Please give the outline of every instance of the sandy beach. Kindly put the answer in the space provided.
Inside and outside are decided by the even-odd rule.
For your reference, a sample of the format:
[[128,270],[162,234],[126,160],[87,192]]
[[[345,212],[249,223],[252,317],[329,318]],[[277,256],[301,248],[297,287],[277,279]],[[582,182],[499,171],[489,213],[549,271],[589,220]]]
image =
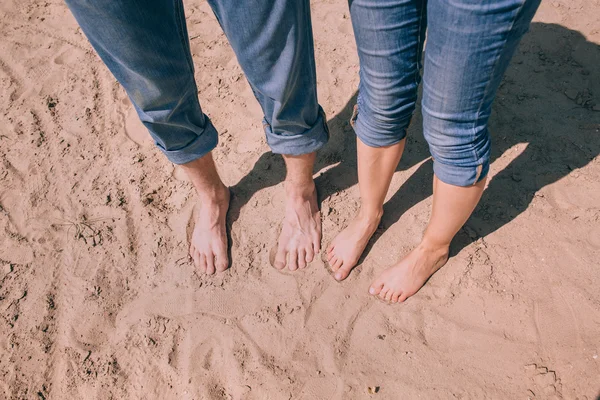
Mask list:
[[[392,182],[381,225],[358,266],[344,283],[335,282],[321,256],[303,271],[280,273],[268,263],[283,215],[283,160],[270,152],[263,135],[261,110],[208,4],[203,0],[186,0],[185,7],[200,101],[220,133],[220,142],[214,153],[221,175],[234,194],[230,213],[232,269],[221,275],[198,275],[187,254],[197,197],[180,167],[173,166],[154,145],[122,88],[93,51],[65,4],[57,0],[3,0],[0,6],[0,374],[0,399],[140,399],[231,400],[464,399],[600,399],[600,0],[543,0],[529,32],[524,38],[498,92],[490,124],[493,140],[493,159],[488,186],[475,213],[453,242],[451,260],[414,296],[402,304],[391,306],[368,296],[369,284],[378,274],[417,245],[428,220],[431,206],[432,163],[423,134],[419,107],[409,131],[407,148]],[[347,2],[340,0],[312,1],[319,98],[326,113],[331,134],[330,143],[319,152],[315,173],[323,215],[324,246],[347,225],[358,209],[355,136],[348,122],[355,102],[359,67]]]

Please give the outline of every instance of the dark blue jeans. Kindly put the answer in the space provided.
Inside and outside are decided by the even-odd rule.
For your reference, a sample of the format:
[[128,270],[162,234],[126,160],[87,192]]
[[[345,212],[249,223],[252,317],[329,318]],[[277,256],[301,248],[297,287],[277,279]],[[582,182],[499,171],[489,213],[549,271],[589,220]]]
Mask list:
[[[172,162],[179,164],[187,163],[204,155],[217,145],[218,135],[208,117],[202,112],[198,99],[193,66],[183,8],[182,0],[66,0],[67,4],[98,54],[127,92],[136,109],[141,120],[150,132],[158,146]],[[324,115],[317,102],[316,79],[309,0],[256,0],[249,2],[230,0],[211,0],[210,4],[230,43],[264,113],[264,123],[268,143],[275,153],[296,155],[314,152],[328,141],[328,135]]]
[[362,142],[373,147],[392,145],[403,139],[414,111],[421,74],[422,51],[425,45],[422,110],[424,134],[434,160],[434,172],[439,179],[448,184],[459,186],[473,185],[486,176],[489,168],[490,150],[490,138],[488,124],[492,104],[503,75],[523,34],[525,34],[541,0],[349,0],[350,9],[360,61],[360,83],[358,101],[353,118],[355,131]]

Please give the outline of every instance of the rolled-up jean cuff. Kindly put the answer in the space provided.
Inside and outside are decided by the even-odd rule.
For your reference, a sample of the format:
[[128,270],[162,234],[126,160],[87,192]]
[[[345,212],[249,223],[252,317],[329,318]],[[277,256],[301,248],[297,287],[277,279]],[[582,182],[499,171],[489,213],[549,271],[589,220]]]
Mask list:
[[481,163],[475,166],[461,166],[444,164],[434,159],[434,165],[433,167],[435,175],[443,182],[450,185],[464,187],[472,186],[479,182],[486,177],[489,171],[489,160],[486,159],[481,161]]
[[218,134],[215,128],[207,117],[207,122],[203,132],[199,135],[190,143],[180,149],[172,150],[167,150],[158,144],[159,149],[163,152],[168,159],[175,164],[183,164],[188,163],[202,157],[214,149],[218,143]]
[[[361,118],[359,114],[354,121],[353,127],[356,135],[365,145],[376,148],[381,147],[390,146],[398,143],[406,137],[407,133],[406,127],[397,128],[395,132],[384,131],[370,127],[364,122],[364,118]],[[408,126],[407,122],[406,126]]]
[[268,143],[273,153],[277,154],[292,155],[301,155],[311,153],[316,151],[325,145],[329,139],[329,132],[323,112],[320,112],[317,120],[313,126],[301,134],[290,135],[274,134],[269,124],[264,121],[264,127]]

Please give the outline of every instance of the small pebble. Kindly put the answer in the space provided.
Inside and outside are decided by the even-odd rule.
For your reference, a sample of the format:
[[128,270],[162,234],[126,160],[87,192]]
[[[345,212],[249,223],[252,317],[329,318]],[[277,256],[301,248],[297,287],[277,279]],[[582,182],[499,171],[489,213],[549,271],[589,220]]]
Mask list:
[[571,89],[567,89],[564,93],[569,99],[574,100],[577,98],[579,92],[575,89],[569,88]]
[[6,274],[7,274],[13,271],[13,266],[10,264],[8,263],[3,266],[3,273]]
[[367,388],[367,392],[370,394],[375,394],[379,392],[380,387],[378,386],[372,386]]

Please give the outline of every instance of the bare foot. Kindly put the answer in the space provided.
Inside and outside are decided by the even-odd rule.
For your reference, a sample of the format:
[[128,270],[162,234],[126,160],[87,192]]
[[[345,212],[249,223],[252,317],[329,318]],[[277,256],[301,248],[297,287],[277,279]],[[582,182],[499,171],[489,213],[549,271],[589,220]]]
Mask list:
[[378,226],[381,219],[381,214],[375,217],[366,217],[359,214],[342,232],[338,234],[329,246],[327,250],[327,258],[329,265],[334,272],[335,279],[339,281],[345,279],[349,274],[352,268],[357,264],[360,257],[368,243]]
[[313,259],[315,254],[320,253],[321,229],[321,219],[317,202],[316,189],[313,181],[302,186],[286,184],[286,203],[285,218],[279,240],[274,262],[276,268],[282,270],[287,266],[291,271],[301,268],[305,268]]
[[413,250],[407,255],[397,264],[387,269],[373,282],[369,290],[370,295],[377,295],[385,301],[393,303],[402,302],[417,292],[432,275],[447,262],[449,251],[448,246],[435,247],[426,245],[422,242],[418,247]]
[[214,193],[201,199],[201,204],[192,236],[190,248],[190,255],[193,259],[196,266],[202,273],[213,274],[217,271],[221,272],[227,269],[229,265],[227,249],[226,220],[226,216],[229,206],[230,194],[229,189],[224,186]]

